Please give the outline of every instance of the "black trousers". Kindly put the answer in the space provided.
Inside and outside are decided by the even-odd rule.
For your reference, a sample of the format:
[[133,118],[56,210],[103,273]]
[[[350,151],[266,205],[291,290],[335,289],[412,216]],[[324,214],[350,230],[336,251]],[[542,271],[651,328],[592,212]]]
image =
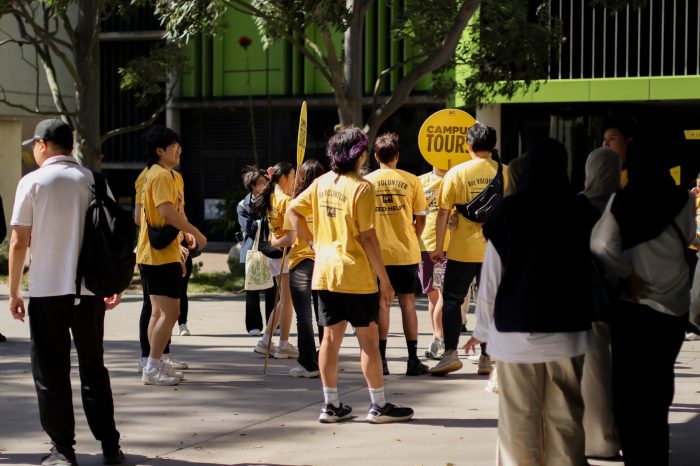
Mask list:
[[77,351],[83,408],[91,431],[96,439],[102,443],[103,450],[113,450],[118,447],[120,435],[115,426],[113,402],[109,374],[104,365],[103,346],[105,305],[101,298],[82,296],[79,305],[74,305],[74,295],[53,297],[30,298],[28,307],[31,341],[31,353],[32,371],[37,393],[41,425],[50,438],[54,446],[62,453],[73,452],[75,425],[70,377],[71,333]]
[[[246,314],[245,318],[246,322],[246,330],[250,331],[254,329],[263,330],[264,328],[260,308],[260,300],[259,291],[246,291]],[[274,287],[264,290],[265,300],[265,321],[266,323],[274,309],[274,305],[276,294],[276,285],[272,285]]]
[[[290,279],[291,297],[297,320],[298,345],[299,355],[297,362],[309,371],[315,371],[319,369],[313,329],[313,314],[315,310],[315,320],[318,326],[318,293],[311,290],[311,285],[314,263],[312,259],[305,259],[290,271]],[[323,327],[319,325],[319,341],[322,341],[323,333]]]
[[[469,287],[474,279],[477,278],[477,286],[480,278],[481,263],[467,262],[456,261],[448,258],[445,269],[443,284],[443,314],[442,318],[444,335],[445,350],[456,350],[459,341],[460,329],[462,324],[461,313],[461,307],[468,292]],[[483,346],[481,350],[485,353],[485,349]]]
[[[613,408],[620,436],[625,466],[647,465],[664,466],[669,464],[669,435],[668,414],[674,395],[674,365],[683,342],[689,314],[680,317],[664,314],[644,305],[625,302],[620,302],[612,317],[611,334],[613,396]],[[643,334],[653,336],[654,342],[653,349],[640,358],[640,338]]]

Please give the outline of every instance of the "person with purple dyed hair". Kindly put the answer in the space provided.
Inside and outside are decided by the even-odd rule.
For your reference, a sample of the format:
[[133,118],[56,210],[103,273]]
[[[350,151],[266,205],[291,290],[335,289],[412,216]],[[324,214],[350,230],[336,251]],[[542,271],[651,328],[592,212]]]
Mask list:
[[[352,408],[339,402],[337,386],[338,356],[348,321],[355,327],[361,351],[361,366],[370,391],[371,403],[367,418],[370,423],[385,423],[407,421],[413,417],[413,409],[386,403],[383,383],[382,366],[379,350],[378,325],[380,299],[388,306],[393,292],[383,261],[374,226],[374,190],[371,183],[360,177],[358,171],[368,158],[368,143],[366,135],[355,126],[339,130],[329,141],[327,151],[332,171],[320,176],[303,192],[291,202],[287,214],[298,235],[309,244],[314,244],[315,262],[312,278],[312,289],[319,292],[319,321],[325,328],[319,358],[319,366],[323,385],[324,403],[319,419],[320,423],[334,423],[352,417]],[[306,221],[306,216],[313,216],[313,232]]]

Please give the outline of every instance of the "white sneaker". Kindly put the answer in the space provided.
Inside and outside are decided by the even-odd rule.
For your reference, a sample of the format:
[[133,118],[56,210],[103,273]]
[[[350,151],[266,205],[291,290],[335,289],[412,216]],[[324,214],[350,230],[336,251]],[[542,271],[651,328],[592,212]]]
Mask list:
[[490,375],[492,368],[491,360],[488,355],[482,354],[479,359],[478,364],[477,375]]
[[[254,347],[254,352],[258,354],[265,355],[267,352],[267,344],[262,341],[264,340],[259,340],[255,348]],[[269,355],[271,356],[275,354],[278,350],[277,346],[272,341],[270,344],[270,351]]]
[[183,370],[188,369],[189,365],[185,362],[179,361],[174,358],[171,353],[167,354],[164,354],[161,359],[169,366],[176,370]]
[[291,344],[287,344],[283,349],[279,347],[277,349],[273,354],[273,357],[277,359],[285,359],[290,358],[294,359],[298,358],[299,354],[298,350]]
[[252,329],[247,333],[251,336],[260,336],[261,334],[261,330],[257,329]]
[[180,380],[174,375],[169,375],[166,373],[167,369],[165,369],[162,364],[161,367],[155,367],[150,370],[144,369],[142,375],[141,380],[144,385],[159,385],[170,386],[179,384]]
[[296,378],[316,378],[320,376],[320,370],[313,371],[309,371],[302,366],[301,364],[297,364],[297,365],[289,370],[289,376]]
[[145,367],[146,367],[148,358],[146,357],[140,357],[139,359],[138,368],[138,372],[140,375]]
[[166,375],[175,377],[180,381],[186,380],[185,379],[183,372],[177,371],[170,366],[164,363],[163,368],[164,370]]
[[700,341],[700,335],[697,334],[693,332],[687,332],[685,335],[685,341]]
[[189,336],[191,335],[190,331],[187,326],[187,324],[181,324],[179,327],[179,336]]

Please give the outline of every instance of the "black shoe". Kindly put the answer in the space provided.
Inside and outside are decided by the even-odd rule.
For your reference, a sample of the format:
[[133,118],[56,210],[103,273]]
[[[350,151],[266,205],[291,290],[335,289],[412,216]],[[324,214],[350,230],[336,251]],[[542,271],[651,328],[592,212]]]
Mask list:
[[103,464],[108,465],[115,465],[123,463],[125,459],[125,457],[121,449],[117,446],[116,450],[111,449],[107,450],[103,450]]
[[77,466],[76,458],[74,453],[64,454],[60,452],[54,447],[53,447],[48,455],[42,458],[41,466]]
[[417,376],[426,374],[429,372],[429,368],[418,359],[409,359],[407,365],[406,376]]
[[371,405],[370,409],[367,416],[367,421],[374,424],[389,423],[408,421],[413,417],[414,411],[410,408],[397,406],[387,402],[384,407],[381,408],[375,404]]
[[383,373],[384,376],[390,375],[387,362],[385,359],[382,359],[382,363]]
[[466,324],[462,324],[460,328],[460,332],[463,333],[467,333],[468,331],[466,327]]
[[6,342],[7,338],[2,334],[0,332],[0,343],[5,342]]
[[348,419],[352,416],[352,409],[350,406],[339,403],[341,404],[337,407],[331,404],[325,404],[323,407],[319,416],[319,423],[334,423]]

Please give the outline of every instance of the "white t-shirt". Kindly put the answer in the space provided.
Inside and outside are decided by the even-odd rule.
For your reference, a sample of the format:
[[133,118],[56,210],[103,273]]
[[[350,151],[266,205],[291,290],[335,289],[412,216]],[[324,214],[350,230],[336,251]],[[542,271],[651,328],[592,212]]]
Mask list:
[[[79,165],[71,156],[55,156],[45,161],[41,167],[23,177],[18,183],[11,222],[12,226],[31,227],[29,282],[29,297],[45,297],[71,295],[76,293],[76,279],[78,260],[82,244],[86,212],[93,196],[90,187],[95,181],[91,171]],[[81,295],[92,295],[83,285]]]

